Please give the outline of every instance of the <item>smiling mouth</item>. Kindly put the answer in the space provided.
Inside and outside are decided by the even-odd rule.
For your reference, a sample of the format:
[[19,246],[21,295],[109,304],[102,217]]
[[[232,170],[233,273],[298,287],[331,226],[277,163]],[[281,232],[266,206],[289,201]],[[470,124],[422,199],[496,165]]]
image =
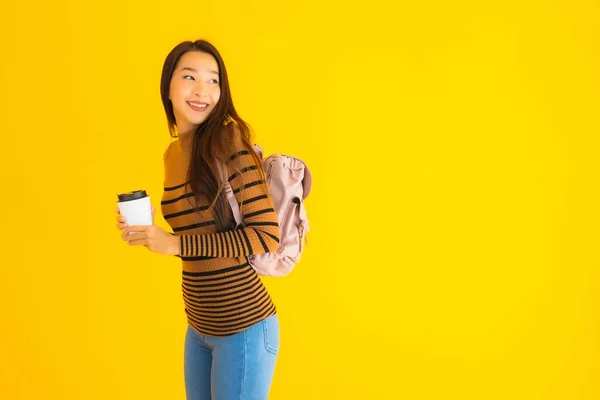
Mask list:
[[195,102],[187,102],[187,104],[191,106],[193,110],[194,109],[200,111],[208,108],[208,104],[207,103]]

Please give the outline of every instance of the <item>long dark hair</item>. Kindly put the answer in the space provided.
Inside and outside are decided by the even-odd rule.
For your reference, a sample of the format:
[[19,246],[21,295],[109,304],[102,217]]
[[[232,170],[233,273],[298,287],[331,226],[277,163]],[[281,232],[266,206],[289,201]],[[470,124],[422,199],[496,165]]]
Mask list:
[[[234,129],[239,129],[243,142],[257,162],[263,181],[264,173],[260,159],[252,149],[252,131],[249,125],[237,114],[232,100],[226,68],[223,59],[218,51],[212,44],[205,40],[183,41],[175,46],[167,56],[163,65],[160,88],[162,101],[165,111],[168,123],[169,132],[172,138],[177,137],[176,122],[171,101],[169,97],[170,84],[174,71],[181,56],[190,51],[198,51],[212,55],[218,64],[219,80],[221,94],[218,103],[206,120],[200,124],[194,133],[190,165],[187,174],[187,183],[194,194],[197,208],[201,196],[207,196],[210,206],[206,212],[212,212],[219,232],[235,228],[235,223],[231,209],[222,189],[221,180],[216,178],[218,173],[214,162],[224,163],[227,157],[233,153],[233,145]],[[241,172],[228,170],[228,177],[238,172],[242,178]]]

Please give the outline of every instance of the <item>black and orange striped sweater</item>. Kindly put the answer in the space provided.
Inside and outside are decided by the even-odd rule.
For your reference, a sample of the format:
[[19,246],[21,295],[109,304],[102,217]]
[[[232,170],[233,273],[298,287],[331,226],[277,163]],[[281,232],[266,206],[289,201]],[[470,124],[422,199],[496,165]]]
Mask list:
[[244,221],[243,228],[217,233],[213,212],[206,212],[210,202],[205,196],[196,208],[189,186],[185,184],[189,161],[184,142],[177,140],[171,143],[164,156],[165,177],[161,207],[164,218],[180,241],[180,257],[182,261],[182,287],[185,310],[189,324],[201,334],[221,336],[237,333],[277,312],[270,296],[256,272],[248,263],[248,255],[275,251],[278,246],[280,232],[272,198],[263,185],[258,184],[262,179],[254,159],[239,138],[235,143],[233,152],[226,162],[229,171],[235,170],[243,171],[244,180],[238,175],[231,175],[228,179],[241,208]]

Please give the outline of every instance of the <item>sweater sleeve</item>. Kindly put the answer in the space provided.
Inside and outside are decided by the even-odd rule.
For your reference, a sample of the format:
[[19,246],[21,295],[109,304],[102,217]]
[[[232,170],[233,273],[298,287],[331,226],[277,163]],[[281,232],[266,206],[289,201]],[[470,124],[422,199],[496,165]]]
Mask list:
[[179,235],[180,257],[237,257],[277,251],[279,245],[280,235],[278,219],[271,196],[265,186],[257,165],[249,150],[243,143],[237,132],[233,143],[234,152],[226,161],[227,171],[241,171],[237,173],[229,172],[228,180],[239,204],[243,220],[242,228],[212,234],[194,235]]

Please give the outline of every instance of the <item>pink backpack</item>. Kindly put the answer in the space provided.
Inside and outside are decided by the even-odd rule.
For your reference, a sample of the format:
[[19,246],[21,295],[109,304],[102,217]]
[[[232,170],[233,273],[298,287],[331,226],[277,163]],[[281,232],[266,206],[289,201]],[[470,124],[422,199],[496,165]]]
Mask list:
[[[310,192],[312,184],[312,177],[310,171],[302,160],[291,156],[280,154],[273,154],[263,160],[263,149],[259,146],[254,144],[254,149],[262,160],[270,193],[273,200],[280,228],[280,243],[276,252],[253,255],[248,258],[250,264],[260,275],[271,276],[283,276],[291,272],[295,265],[299,261],[307,239],[306,234],[309,230],[309,223],[304,203]],[[224,182],[226,196],[232,209],[236,223],[238,227],[242,222],[239,209],[239,205],[226,178]]]

